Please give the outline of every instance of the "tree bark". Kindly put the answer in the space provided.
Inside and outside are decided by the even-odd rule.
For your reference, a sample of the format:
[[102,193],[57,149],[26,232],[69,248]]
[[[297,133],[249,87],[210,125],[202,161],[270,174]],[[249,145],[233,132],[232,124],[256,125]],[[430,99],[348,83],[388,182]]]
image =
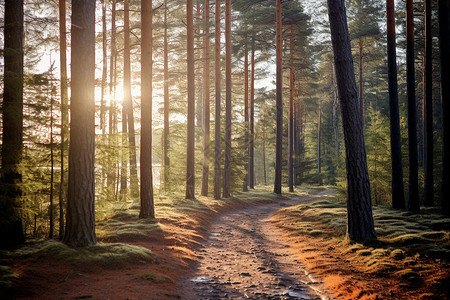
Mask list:
[[51,89],[50,94],[51,92],[50,99],[50,165],[51,163],[50,170],[50,179],[49,212],[49,239],[52,239],[54,235],[54,198],[53,194],[54,186],[54,165],[53,132],[53,108],[54,104],[53,91],[53,84],[51,84],[50,89]]
[[105,99],[107,80],[107,37],[106,14],[106,4],[105,0],[101,0],[102,6],[102,55],[103,53],[102,60],[102,71],[101,92],[100,115],[100,127],[102,131],[102,135],[105,136],[106,132],[105,115]]
[[262,125],[262,153],[263,167],[263,171],[264,185],[267,185],[267,180],[266,161],[266,132],[265,121]]
[[440,56],[441,78],[441,97],[442,107],[443,129],[443,166],[442,189],[442,195],[441,206],[442,212],[446,215],[450,215],[450,0],[439,0],[439,36]]
[[365,125],[365,108],[364,91],[363,70],[363,37],[360,37],[359,40],[359,89],[360,95],[359,93],[360,101],[362,118],[363,124],[363,128]]
[[124,107],[126,112],[128,125],[128,134],[130,170],[130,187],[133,196],[137,196],[139,192],[137,172],[136,144],[135,137],[135,131],[133,111],[133,105],[131,87],[131,80],[130,39],[129,12],[129,0],[125,0],[124,3],[124,88]]
[[152,162],[152,0],[141,0],[141,24],[142,28],[141,55],[141,136],[140,159],[140,181],[141,185],[140,194],[140,211],[139,218],[155,218],[153,191]]
[[[116,0],[112,0],[111,17],[111,37],[110,70],[109,91],[110,95],[109,112],[109,131],[108,142],[109,146],[117,145],[116,140],[113,136],[116,132],[116,115],[115,104],[116,72],[115,68],[116,62],[116,26],[115,22],[116,18]],[[107,186],[113,188],[115,194],[116,176],[116,157],[108,157],[108,165]]]
[[18,201],[23,192],[20,187],[22,180],[22,176],[19,166],[22,158],[23,146],[23,38],[24,27],[23,22],[24,17],[23,4],[23,0],[6,1],[5,5],[4,50],[4,61],[5,65],[4,74],[4,88],[2,114],[3,128],[3,136],[1,152],[1,193],[0,198],[2,225],[0,228],[0,235],[2,242],[1,248],[6,248],[15,247],[23,243],[25,239],[24,237],[21,217],[18,211],[19,206]]
[[95,158],[95,0],[72,0],[72,25],[71,32],[72,38],[71,63],[72,67],[71,82],[71,88],[72,94],[70,107],[71,111],[69,161],[68,195],[66,229],[64,243],[74,247],[85,247],[96,244],[95,223],[95,166],[94,162]]
[[[244,123],[245,121],[244,130],[244,145],[245,143],[244,149],[245,157],[247,158],[247,162],[245,165],[245,174],[243,184],[243,191],[248,191],[249,179],[249,140],[249,105],[248,72],[248,64],[249,66],[248,57],[248,47],[246,42],[245,46],[244,66]],[[244,38],[247,40],[247,37]]]
[[336,79],[334,62],[332,62],[332,75],[331,73],[333,92],[333,102],[332,106],[333,114],[333,127],[334,135],[335,151],[336,161],[339,157],[339,146],[338,125],[338,116],[337,112],[338,106],[337,100],[338,100],[337,90]]
[[294,29],[293,31],[294,25],[291,25],[290,50],[290,83],[289,87],[290,91],[289,104],[288,129],[288,180],[289,192],[294,192],[294,131]]
[[168,62],[168,50],[167,9],[167,4],[168,0],[164,0],[165,5],[164,10],[164,124],[163,145],[163,149],[164,165],[163,169],[164,177],[163,185],[166,192],[169,190],[169,177],[170,161],[168,153],[170,144],[169,141],[169,135],[170,131],[169,124],[169,111],[170,107],[169,100],[169,85]]
[[225,158],[224,167],[223,190],[223,197],[227,198],[231,196],[231,104],[232,90],[231,79],[231,12],[231,0],[225,0],[225,37],[226,59],[226,105],[225,128]]
[[399,115],[398,92],[397,74],[395,30],[395,13],[394,0],[386,0],[387,14],[387,48],[388,70],[389,101],[390,113],[390,131],[391,151],[392,173],[392,207],[395,209],[401,209],[405,208],[405,204],[403,180],[402,155],[401,150],[400,124]]
[[275,174],[274,193],[281,194],[282,168],[282,148],[283,120],[282,87],[282,23],[281,0],[277,0],[276,5],[276,147]]
[[255,184],[254,161],[254,135],[255,137],[254,130],[254,105],[255,89],[254,85],[255,81],[255,51],[254,38],[252,38],[251,62],[250,97],[250,111],[249,122],[250,122],[249,126],[250,130],[249,143],[249,185],[250,189],[254,189]]
[[433,142],[433,109],[432,86],[432,35],[431,28],[432,24],[431,13],[432,13],[431,0],[425,0],[425,73],[424,96],[425,94],[424,105],[424,163],[425,185],[425,193],[424,204],[429,207],[434,205],[434,190],[433,167],[433,159],[434,155]]
[[193,0],[187,0],[187,76],[188,88],[187,111],[187,158],[186,181],[186,199],[195,199],[195,168],[194,164],[195,146],[195,77],[194,52],[194,42],[193,7]]
[[[321,106],[321,102],[319,98],[318,102],[319,106],[318,111],[318,117],[317,136],[317,149],[318,153],[317,160],[317,166],[318,174],[321,174],[321,131],[322,115]],[[321,182],[318,183],[321,184]]]
[[221,137],[220,132],[221,126],[220,122],[221,104],[221,81],[220,58],[220,0],[216,0],[215,7],[215,155],[215,165],[214,188],[214,199],[220,199],[221,183],[221,177],[220,179],[221,169],[220,165],[221,161]]
[[370,188],[367,165],[363,131],[363,126],[357,93],[352,57],[344,0],[328,0],[328,9],[332,41],[336,70],[336,74],[341,106],[346,152],[347,182],[347,233],[349,238],[354,241],[361,242],[369,240],[376,239],[372,214]]
[[60,42],[60,62],[61,108],[61,132],[60,169],[59,205],[59,239],[62,240],[64,236],[64,202],[66,186],[65,179],[65,165],[67,138],[69,131],[68,99],[67,69],[67,57],[66,53],[67,49],[66,34],[66,4],[65,0],[59,0],[59,22]]
[[417,127],[416,129],[417,118],[415,94],[414,43],[413,2],[412,0],[406,0],[406,37],[407,49],[406,53],[407,81],[407,92],[408,114],[408,137],[409,159],[409,181],[408,204],[408,209],[412,211],[418,211],[420,207],[418,192],[418,165],[417,142]]
[[204,35],[205,39],[204,60],[204,107],[203,111],[204,131],[203,147],[204,153],[203,165],[202,188],[201,195],[206,196],[208,195],[209,169],[210,147],[210,75],[209,69],[210,65],[209,32],[209,0],[205,0],[205,10],[204,8],[205,18],[204,20],[205,24]]

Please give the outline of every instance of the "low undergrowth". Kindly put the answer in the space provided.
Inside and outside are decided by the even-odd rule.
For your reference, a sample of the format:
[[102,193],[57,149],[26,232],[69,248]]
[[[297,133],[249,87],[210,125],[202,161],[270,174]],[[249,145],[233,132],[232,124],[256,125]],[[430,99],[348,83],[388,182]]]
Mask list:
[[[72,248],[57,240],[32,240],[17,250],[0,253],[0,288],[9,287],[14,283],[20,283],[20,276],[15,270],[11,263],[20,261],[22,265],[28,265],[27,261],[38,265],[40,260],[50,260],[72,264],[76,268],[93,269],[118,269],[134,264],[148,264],[148,271],[136,276],[136,280],[148,280],[154,283],[170,283],[174,280],[169,273],[165,274],[168,268],[186,269],[192,262],[198,260],[192,249],[202,242],[204,233],[212,216],[218,212],[246,206],[257,203],[271,202],[279,200],[280,196],[272,193],[272,187],[259,187],[244,193],[236,193],[232,198],[216,200],[211,197],[200,196],[192,200],[184,199],[184,193],[174,193],[155,196],[155,205],[156,219],[139,219],[139,204],[138,199],[130,199],[112,202],[107,206],[101,206],[97,214],[96,232],[99,243],[93,247],[85,248]],[[318,187],[306,187],[294,193],[289,193],[284,189],[283,197],[301,196],[322,189]],[[161,256],[167,257],[162,263],[158,262]],[[158,265],[150,264],[156,261]]]
[[[373,214],[378,240],[363,244],[350,242],[346,236],[346,204],[333,195],[329,195],[313,201],[305,203],[279,211],[272,220],[283,230],[288,238],[297,241],[303,236],[308,236],[310,244],[317,242],[323,243],[322,255],[331,257],[338,255],[342,262],[346,263],[357,272],[378,278],[393,278],[406,288],[413,290],[418,289],[434,291],[445,295],[448,291],[450,256],[450,218],[443,216],[435,209],[423,208],[420,213],[415,213],[378,206],[373,207]],[[301,251],[306,252],[314,248],[305,246]],[[333,266],[321,267],[325,269],[333,270]],[[329,272],[341,272],[337,269]]]

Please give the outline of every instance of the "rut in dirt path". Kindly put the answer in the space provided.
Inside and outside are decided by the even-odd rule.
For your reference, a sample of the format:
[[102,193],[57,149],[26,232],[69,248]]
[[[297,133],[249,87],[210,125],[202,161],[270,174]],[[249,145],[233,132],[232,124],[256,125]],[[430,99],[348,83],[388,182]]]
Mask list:
[[195,251],[200,260],[199,264],[191,274],[181,282],[181,299],[328,299],[332,299],[324,290],[319,279],[308,273],[303,264],[295,259],[289,251],[289,245],[285,244],[277,232],[275,227],[268,221],[271,215],[284,206],[289,206],[334,192],[328,189],[318,194],[294,198],[274,203],[254,206],[222,215],[211,225],[209,237],[204,246]]

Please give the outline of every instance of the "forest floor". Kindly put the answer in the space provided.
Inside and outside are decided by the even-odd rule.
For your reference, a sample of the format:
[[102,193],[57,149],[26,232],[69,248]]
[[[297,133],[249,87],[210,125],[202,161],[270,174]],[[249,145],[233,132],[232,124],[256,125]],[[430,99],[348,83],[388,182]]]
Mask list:
[[295,193],[285,193],[280,197],[265,189],[257,189],[226,200],[213,200],[202,196],[193,201],[161,197],[156,201],[157,221],[138,220],[138,207],[134,203],[120,209],[111,217],[98,222],[97,231],[100,245],[89,249],[71,249],[56,241],[34,241],[15,251],[0,254],[0,299],[224,299],[228,298],[277,299],[448,299],[449,287],[450,220],[429,211],[419,214],[413,214],[374,207],[374,216],[379,240],[365,245],[350,243],[345,238],[345,203],[339,202],[331,191],[320,188],[303,188]]

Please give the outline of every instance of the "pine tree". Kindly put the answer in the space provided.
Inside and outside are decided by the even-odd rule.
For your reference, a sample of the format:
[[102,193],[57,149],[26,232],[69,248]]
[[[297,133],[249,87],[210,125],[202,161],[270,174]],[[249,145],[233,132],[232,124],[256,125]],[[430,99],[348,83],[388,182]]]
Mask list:
[[412,0],[406,0],[406,17],[407,55],[406,59],[407,75],[407,86],[408,108],[408,138],[409,160],[409,181],[408,204],[408,209],[412,211],[418,211],[420,207],[418,191],[418,165],[417,142],[417,130],[416,128],[417,118],[415,94],[415,77],[414,54],[414,41],[413,4]]
[[1,153],[1,173],[0,180],[1,184],[0,197],[0,208],[1,214],[0,229],[0,233],[2,244],[1,248],[6,248],[18,246],[24,242],[24,236],[21,218],[17,210],[18,206],[18,201],[23,192],[20,186],[22,182],[22,175],[19,167],[22,158],[23,144],[23,51],[24,18],[23,0],[5,1],[4,46],[4,59],[5,67],[2,115],[3,127],[3,135]]
[[328,0],[328,10],[331,32],[331,36],[335,59],[336,73],[342,116],[346,149],[347,183],[347,214],[348,218],[347,227],[347,234],[351,240],[359,242],[376,239],[372,214],[370,187],[367,166],[363,132],[363,124],[358,103],[356,91],[356,85],[352,61],[350,40],[348,30],[344,0],[335,1],[333,0]]
[[392,175],[392,208],[399,209],[405,208],[403,181],[402,155],[401,150],[400,128],[399,113],[398,94],[397,73],[396,52],[395,31],[395,17],[394,0],[386,0],[387,18],[387,48],[388,70],[389,105],[390,111],[390,128]]
[[277,130],[276,139],[276,151],[275,174],[274,193],[281,194],[282,166],[282,130],[283,126],[282,95],[282,13],[281,0],[277,0],[276,11],[276,113],[276,126]]
[[231,0],[225,0],[225,37],[226,59],[225,58],[226,65],[226,95],[225,108],[226,112],[225,117],[225,158],[224,165],[223,188],[223,197],[228,199],[231,195],[231,129],[231,109],[232,111],[231,104],[232,93],[231,88],[232,88],[231,75],[231,7]]
[[152,157],[152,43],[152,0],[141,0],[141,22],[142,30],[141,53],[141,130],[140,165],[140,179],[141,183],[140,196],[140,218],[155,218],[154,202],[153,197]]
[[195,89],[194,42],[193,8],[193,4],[192,0],[187,0],[186,4],[187,14],[187,74],[188,90],[187,113],[187,150],[186,154],[187,156],[186,179],[186,199],[195,199],[195,174],[194,163],[195,131]]
[[442,107],[443,129],[443,166],[442,189],[442,200],[441,207],[444,214],[450,215],[450,0],[439,0],[439,41],[441,57],[440,59],[441,75],[441,97]]
[[215,199],[220,199],[221,181],[220,175],[221,171],[220,163],[221,161],[221,152],[220,145],[221,141],[220,130],[221,98],[221,81],[220,58],[220,0],[216,0],[215,7],[215,151],[214,155],[215,159],[215,165],[214,188],[214,195]]
[[66,229],[64,243],[74,247],[85,247],[96,244],[95,223],[95,175],[94,170],[95,148],[95,101],[94,97],[95,71],[95,0],[72,0],[72,26],[71,30],[72,40],[71,63],[72,67],[71,82],[72,97],[70,106],[71,112],[69,160],[69,172]]

